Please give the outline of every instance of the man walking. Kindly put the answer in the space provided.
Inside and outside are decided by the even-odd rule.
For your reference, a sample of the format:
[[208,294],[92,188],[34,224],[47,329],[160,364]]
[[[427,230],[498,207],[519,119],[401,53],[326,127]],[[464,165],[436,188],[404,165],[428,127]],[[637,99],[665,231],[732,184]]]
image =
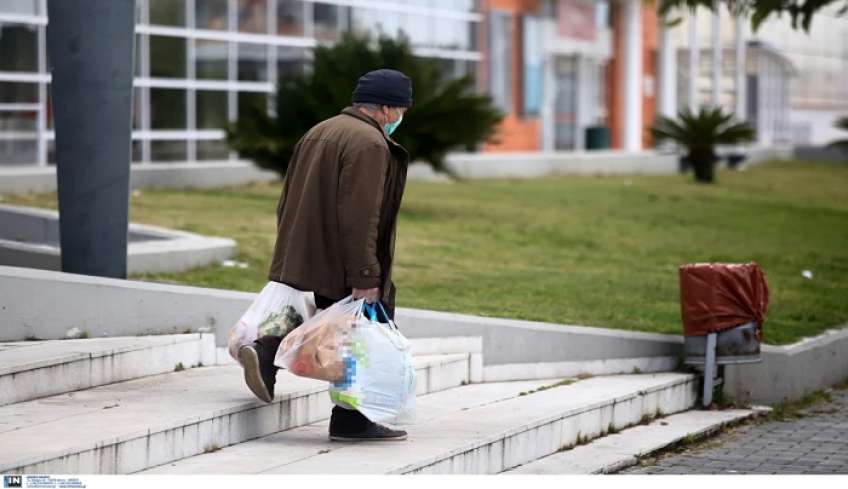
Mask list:
[[[296,144],[287,172],[285,184],[277,209],[278,234],[268,278],[303,291],[314,291],[317,309],[323,309],[352,294],[355,299],[365,298],[368,303],[382,301],[389,316],[394,319],[395,289],[391,279],[397,217],[405,185],[409,155],[405,149],[390,138],[412,101],[411,80],[398,70],[382,69],[367,73],[360,78],[352,96],[353,106],[311,128]],[[273,401],[277,367],[272,363],[282,336],[265,336],[240,350],[239,355],[245,370],[245,381],[255,395],[266,402]],[[405,440],[406,432],[392,429],[372,422],[359,412],[336,407],[332,410],[329,432],[332,440]]]

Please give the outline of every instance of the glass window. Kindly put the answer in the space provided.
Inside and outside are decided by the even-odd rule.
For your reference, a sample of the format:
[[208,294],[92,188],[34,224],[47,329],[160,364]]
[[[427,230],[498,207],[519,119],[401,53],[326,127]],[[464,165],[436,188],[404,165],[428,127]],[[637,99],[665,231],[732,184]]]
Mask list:
[[352,11],[353,18],[352,21],[354,31],[374,35],[381,33],[391,37],[396,37],[399,31],[403,31],[410,35],[411,38],[415,39],[409,29],[422,25],[431,31],[431,23],[432,19],[415,17],[409,15],[371,9],[357,8]]
[[37,158],[37,144],[35,140],[0,140],[0,165],[30,165],[35,163]]
[[150,77],[182,78],[186,78],[186,40],[182,38],[159,36],[150,36]]
[[409,15],[405,15],[401,17],[402,22],[401,29],[404,34],[408,36],[413,46],[434,46],[434,19],[431,17],[424,17]]
[[151,161],[156,162],[185,161],[187,160],[187,145],[185,141],[151,141]]
[[523,68],[522,72],[523,78],[523,111],[525,115],[535,116],[540,114],[542,102],[543,69],[544,57],[543,45],[544,41],[544,27],[541,19],[533,16],[524,16],[522,32],[523,38]]
[[3,0],[0,4],[0,13],[28,15],[39,15],[38,0]]
[[142,151],[142,145],[143,145],[142,141],[137,141],[132,141],[132,150],[131,158],[132,162],[143,162]]
[[31,132],[35,132],[37,127],[37,112],[23,111],[0,111],[0,131]]
[[277,11],[277,34],[287,36],[304,36],[304,5],[302,0],[278,0]]
[[512,72],[512,43],[508,41],[512,40],[512,17],[505,12],[493,11],[490,14],[490,39],[491,53],[489,66],[490,92],[497,106],[506,112],[510,112],[512,98],[511,94],[512,88],[511,78]]
[[208,91],[202,90],[196,92],[196,108],[197,112],[196,119],[197,129],[220,129],[226,127],[227,123],[228,101],[227,92],[219,91]]
[[216,30],[228,30],[228,15],[227,0],[195,0],[196,16],[196,26],[199,29]]
[[185,16],[185,5],[184,0],[149,0],[149,6],[150,12],[149,14],[150,24],[172,26],[185,27],[186,23]]
[[268,50],[266,45],[242,43],[238,44],[238,80],[247,81],[268,81]]
[[195,59],[196,79],[217,79],[226,80],[228,76],[229,47],[227,42],[203,40],[197,39],[196,44]]
[[0,23],[0,71],[33,72],[38,72],[37,27],[32,25]]
[[38,103],[38,85],[34,83],[24,83],[0,82],[0,103]]
[[55,141],[51,140],[47,142],[47,161],[48,165],[56,166],[56,156]]
[[437,47],[465,50],[471,50],[471,32],[469,22],[460,20],[438,19],[435,23],[435,38]]
[[239,0],[237,6],[238,12],[238,31],[243,32],[265,34],[267,33],[267,4],[266,0]]
[[267,113],[267,94],[254,92],[240,92],[238,95],[238,114],[239,118],[246,117],[250,117],[254,110],[259,110]]
[[305,73],[307,67],[310,63],[310,59],[311,53],[304,48],[288,47],[281,46],[277,48],[277,64],[278,76],[281,78],[291,74],[301,74]]
[[611,27],[610,9],[609,0],[596,0],[595,6],[595,10],[596,26],[600,28],[606,28]]
[[52,99],[52,84],[47,84],[46,87],[46,122],[48,131],[54,129],[54,105]]
[[229,157],[229,148],[227,142],[218,140],[220,141],[199,141],[196,143],[197,151],[197,160],[227,160]]
[[563,56],[557,58],[555,65],[555,85],[556,89],[554,105],[555,137],[554,145],[556,150],[572,150],[576,148],[577,112],[577,58],[573,56]]
[[323,41],[335,41],[339,39],[342,29],[340,22],[340,7],[337,5],[318,3],[313,4],[314,30],[314,34],[316,39]]
[[427,2],[417,2],[413,1],[412,3],[424,3],[424,6],[428,6],[439,9],[448,10],[462,11],[466,12],[475,10],[475,0],[431,0]]
[[142,34],[137,34],[135,40],[135,44],[134,48],[135,50],[134,63],[135,63],[134,70],[135,76],[142,76],[142,66],[141,47],[147,36]]
[[150,102],[151,124],[151,129],[186,129],[186,94],[185,90],[173,89],[150,88]]
[[133,88],[133,101],[132,112],[133,110],[132,125],[133,129],[139,130],[142,129],[142,105],[141,100],[142,92],[143,88]]

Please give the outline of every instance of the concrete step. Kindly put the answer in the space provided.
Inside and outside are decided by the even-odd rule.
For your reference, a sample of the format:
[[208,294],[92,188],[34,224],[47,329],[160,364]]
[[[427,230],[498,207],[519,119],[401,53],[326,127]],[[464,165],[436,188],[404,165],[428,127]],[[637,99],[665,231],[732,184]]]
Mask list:
[[0,406],[6,405],[113,383],[174,371],[179,363],[186,368],[202,365],[213,365],[215,361],[215,337],[209,334],[179,334],[175,335],[13,342],[0,344]]
[[594,439],[611,429],[618,430],[638,423],[646,416],[679,412],[691,408],[697,397],[697,378],[690,374],[664,373],[660,374],[597,377],[545,389],[539,387],[556,385],[557,381],[469,385],[424,396],[418,399],[419,422],[407,428],[410,437],[404,442],[378,443],[341,443],[328,441],[326,423],[316,423],[154,469],[149,473],[204,473],[341,474],[478,473],[498,473],[552,454],[576,444],[579,439]]
[[[278,372],[275,401],[269,404],[256,400],[244,385],[242,369],[236,365],[197,368],[117,383],[76,392],[0,407],[0,446],[15,448],[0,452],[0,472],[33,473],[129,473],[296,427],[310,424],[328,417],[332,406],[328,395],[326,382],[296,377],[285,371]],[[419,390],[421,394],[469,383],[470,353],[441,356],[414,357],[419,378]]]
[[[331,450],[347,445],[327,442],[328,420],[227,447],[210,453],[206,453],[142,471],[141,474],[258,474],[310,456],[323,454],[325,450]],[[419,397],[417,401],[417,424],[427,423],[466,410],[516,398],[523,392],[531,391],[558,382],[559,379],[481,384],[473,384]],[[402,442],[388,444],[388,448],[410,448]]]
[[770,411],[768,408],[755,408],[748,410],[736,410],[708,411],[694,410],[656,419],[646,425],[642,425],[600,438],[585,445],[566,450],[516,468],[506,473],[523,475],[532,474],[603,474],[614,473],[636,464],[640,458],[660,451],[686,439],[693,440],[703,439],[720,430],[726,425],[734,424]]

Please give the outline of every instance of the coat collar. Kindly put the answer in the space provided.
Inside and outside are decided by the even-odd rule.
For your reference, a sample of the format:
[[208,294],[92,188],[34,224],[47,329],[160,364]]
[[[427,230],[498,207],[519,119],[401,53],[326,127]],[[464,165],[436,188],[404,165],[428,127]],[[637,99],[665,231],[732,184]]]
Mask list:
[[390,137],[379,123],[372,118],[363,113],[355,107],[349,106],[342,110],[341,113],[355,118],[367,123],[378,130],[379,130],[390,147],[401,152],[404,157],[404,160],[408,160],[409,155],[405,148]]

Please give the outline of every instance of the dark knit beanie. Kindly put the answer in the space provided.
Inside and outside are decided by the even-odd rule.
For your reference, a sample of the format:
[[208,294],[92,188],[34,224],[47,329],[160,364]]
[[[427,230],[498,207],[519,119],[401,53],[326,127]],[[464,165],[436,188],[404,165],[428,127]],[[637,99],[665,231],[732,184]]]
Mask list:
[[359,78],[357,86],[354,91],[352,97],[353,103],[368,103],[393,107],[410,107],[412,103],[412,86],[410,78],[399,71],[390,69],[379,69],[367,73]]

